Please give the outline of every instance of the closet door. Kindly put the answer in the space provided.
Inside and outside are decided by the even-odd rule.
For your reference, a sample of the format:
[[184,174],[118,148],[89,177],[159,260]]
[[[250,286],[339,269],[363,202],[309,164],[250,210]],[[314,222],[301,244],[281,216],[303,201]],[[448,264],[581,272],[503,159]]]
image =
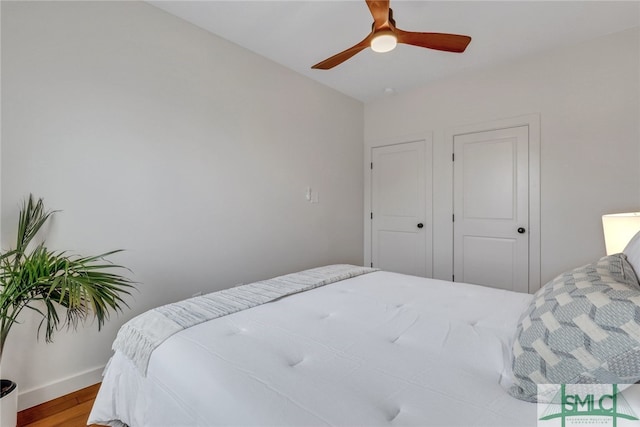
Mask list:
[[454,273],[455,281],[478,284],[528,293],[529,287],[529,138],[528,125],[510,128],[454,136]]
[[384,270],[426,277],[432,277],[432,223],[431,202],[432,194],[431,181],[432,147],[430,142],[422,140],[372,148],[371,182],[372,266],[380,268]]

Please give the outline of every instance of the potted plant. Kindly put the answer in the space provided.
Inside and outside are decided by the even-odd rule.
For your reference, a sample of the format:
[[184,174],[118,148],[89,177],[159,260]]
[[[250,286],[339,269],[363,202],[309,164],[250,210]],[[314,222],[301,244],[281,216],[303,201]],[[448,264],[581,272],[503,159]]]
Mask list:
[[[121,250],[117,250],[94,256],[72,255],[64,251],[53,251],[46,248],[44,239],[39,243],[32,241],[55,211],[46,211],[42,199],[35,200],[31,194],[24,202],[19,214],[17,238],[15,248],[0,254],[0,362],[9,332],[18,321],[18,316],[25,308],[38,314],[42,318],[38,328],[38,338],[43,327],[46,342],[51,342],[55,331],[62,326],[77,328],[79,322],[83,322],[90,317],[96,317],[99,330],[109,317],[110,311],[119,312],[127,305],[122,296],[129,295],[134,282],[111,271],[124,267],[107,262],[104,258]],[[17,410],[17,388],[14,381],[3,379],[1,383],[0,412],[0,426],[15,426]]]

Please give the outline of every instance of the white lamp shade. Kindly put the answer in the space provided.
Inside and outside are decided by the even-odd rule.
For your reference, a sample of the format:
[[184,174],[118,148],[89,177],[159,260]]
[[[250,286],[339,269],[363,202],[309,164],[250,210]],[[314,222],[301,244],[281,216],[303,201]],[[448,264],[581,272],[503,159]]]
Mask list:
[[640,212],[633,212],[631,213],[624,213],[603,215],[602,219],[606,250],[607,255],[609,255],[622,252],[630,240],[640,229]]
[[390,31],[380,31],[371,41],[371,49],[376,52],[381,53],[389,52],[395,48],[397,44],[397,39],[394,33]]

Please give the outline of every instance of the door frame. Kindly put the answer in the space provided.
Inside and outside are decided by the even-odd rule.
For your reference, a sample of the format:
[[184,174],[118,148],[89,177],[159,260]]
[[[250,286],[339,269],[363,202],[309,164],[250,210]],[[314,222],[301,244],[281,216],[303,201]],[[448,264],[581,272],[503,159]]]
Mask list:
[[[452,154],[454,149],[454,138],[459,135],[503,129],[521,126],[528,126],[529,140],[529,221],[528,229],[529,239],[529,293],[535,293],[541,286],[541,245],[540,214],[541,210],[540,197],[540,114],[530,114],[521,116],[462,126],[456,126],[445,131],[445,142],[450,148]],[[453,220],[450,224],[451,248],[451,273],[453,276]],[[453,214],[453,160],[451,166],[451,211]]]
[[[430,132],[367,141],[366,140],[364,146],[364,207],[363,212],[364,234],[364,265],[369,266],[372,261],[372,222],[370,216],[372,208],[372,177],[371,173],[372,151],[375,148],[412,142],[425,141],[426,145],[426,150],[425,155],[427,162],[425,166],[431,175],[426,181],[427,189],[427,196],[433,195],[433,134]],[[428,261],[431,265],[433,275],[433,221],[431,219],[429,228],[425,227],[425,238],[432,237],[427,241],[426,248],[426,256]],[[433,205],[429,198],[427,197],[427,205],[425,215],[433,220]]]

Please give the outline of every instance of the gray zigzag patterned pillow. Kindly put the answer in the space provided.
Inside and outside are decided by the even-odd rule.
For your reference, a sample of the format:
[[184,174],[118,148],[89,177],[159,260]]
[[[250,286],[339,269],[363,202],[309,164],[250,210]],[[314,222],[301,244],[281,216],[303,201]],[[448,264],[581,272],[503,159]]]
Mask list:
[[535,294],[532,302],[520,318],[513,346],[512,365],[514,385],[510,388],[509,393],[519,399],[533,402],[537,401],[537,384],[632,384],[640,381],[640,285],[634,271],[622,253],[601,258],[598,262],[563,273],[548,283]]

